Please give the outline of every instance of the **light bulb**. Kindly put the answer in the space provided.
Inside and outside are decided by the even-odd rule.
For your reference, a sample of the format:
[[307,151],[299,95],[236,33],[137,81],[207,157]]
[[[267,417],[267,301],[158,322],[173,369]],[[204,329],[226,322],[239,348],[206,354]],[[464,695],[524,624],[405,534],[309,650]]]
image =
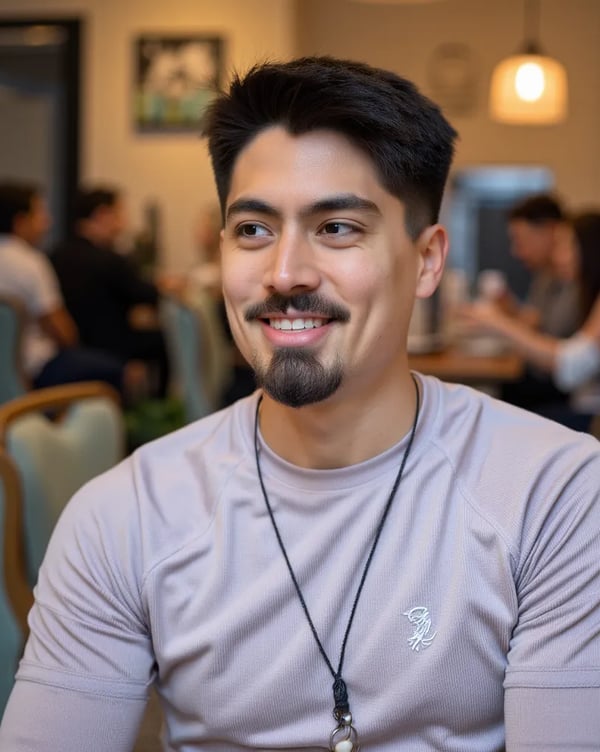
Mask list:
[[538,63],[530,62],[526,62],[519,66],[515,76],[515,89],[520,99],[529,102],[534,102],[540,99],[544,92],[545,86],[545,78],[543,69]]

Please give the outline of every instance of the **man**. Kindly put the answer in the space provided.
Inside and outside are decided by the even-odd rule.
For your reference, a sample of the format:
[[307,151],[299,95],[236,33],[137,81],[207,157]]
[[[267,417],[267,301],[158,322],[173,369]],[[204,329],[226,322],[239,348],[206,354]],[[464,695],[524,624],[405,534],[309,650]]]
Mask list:
[[123,200],[115,189],[99,186],[82,189],[77,194],[75,205],[75,232],[72,238],[57,248],[51,256],[67,306],[79,329],[82,341],[88,346],[105,349],[123,362],[142,361],[149,365],[155,376],[156,384],[155,395],[163,398],[168,390],[169,366],[164,336],[154,317],[150,326],[139,327],[134,324],[133,315],[138,306],[149,306],[154,310],[159,298],[159,290],[155,284],[141,277],[129,259],[115,250],[115,244],[127,225]]
[[553,254],[557,241],[557,236],[565,221],[565,215],[559,202],[552,196],[545,194],[537,194],[528,197],[513,207],[509,213],[509,234],[513,255],[521,261],[533,275],[526,306],[521,312],[523,320],[543,332],[558,338],[571,336],[580,326],[578,293],[576,284],[560,278],[553,267]]
[[108,354],[79,346],[77,328],[64,306],[56,276],[48,259],[38,248],[50,226],[50,218],[43,195],[36,186],[23,182],[6,180],[0,183],[0,293],[21,300],[30,318],[24,334],[23,359],[26,374],[35,388],[91,379],[104,380],[121,391],[124,378],[122,364]]
[[82,491],[64,513],[40,575],[28,646],[3,723],[0,749],[62,750],[130,751],[150,683],[156,683],[166,713],[168,750],[337,750],[496,752],[506,750],[595,749],[600,732],[599,497],[599,443],[462,386],[451,386],[409,371],[405,342],[414,298],[432,294],[439,281],[448,247],[446,230],[436,221],[456,135],[437,108],[403,78],[357,63],[319,57],[255,67],[214,102],[207,121],[209,146],[225,220],[222,238],[224,295],[235,340],[257,373],[259,392],[150,446]]
[[[514,205],[509,214],[509,234],[513,255],[523,263],[533,275],[526,302],[521,306],[515,306],[513,312],[521,321],[536,330],[557,338],[565,338],[574,334],[582,323],[580,316],[581,307],[578,298],[578,288],[576,282],[562,279],[554,268],[553,257],[560,231],[564,230],[565,216],[561,205],[553,196],[546,194],[535,194]],[[557,388],[548,374],[530,365],[520,380],[503,385],[500,395],[502,399],[518,406],[537,411],[543,410],[550,405],[566,405],[570,396]]]

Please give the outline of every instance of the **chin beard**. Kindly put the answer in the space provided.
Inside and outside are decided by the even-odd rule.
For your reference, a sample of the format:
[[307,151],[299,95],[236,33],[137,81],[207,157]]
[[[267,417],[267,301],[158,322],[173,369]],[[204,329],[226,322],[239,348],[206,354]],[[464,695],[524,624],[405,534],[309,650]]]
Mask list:
[[343,375],[341,362],[338,360],[328,369],[321,364],[313,354],[307,351],[294,348],[283,348],[276,350],[267,368],[256,367],[255,372],[257,384],[262,388],[275,400],[285,405],[296,408],[322,401],[331,396],[341,384]]

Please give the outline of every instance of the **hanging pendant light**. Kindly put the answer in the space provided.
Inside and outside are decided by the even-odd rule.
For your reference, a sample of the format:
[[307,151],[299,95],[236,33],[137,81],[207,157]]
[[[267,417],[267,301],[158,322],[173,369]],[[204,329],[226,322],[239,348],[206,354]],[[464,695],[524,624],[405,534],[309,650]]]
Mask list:
[[568,96],[566,70],[560,62],[543,54],[537,42],[537,28],[539,24],[539,0],[525,0],[525,42],[521,52],[503,60],[495,67],[492,76],[489,103],[490,116],[496,121],[513,124],[532,125],[555,124],[563,121],[567,117]]

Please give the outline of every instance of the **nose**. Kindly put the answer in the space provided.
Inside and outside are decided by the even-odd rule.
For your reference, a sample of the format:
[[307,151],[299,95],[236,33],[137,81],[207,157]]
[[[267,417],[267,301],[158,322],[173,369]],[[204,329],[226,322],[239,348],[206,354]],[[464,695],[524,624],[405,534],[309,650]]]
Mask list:
[[320,285],[321,277],[315,252],[307,238],[303,236],[301,232],[291,231],[282,233],[272,247],[267,267],[263,281],[264,286],[271,291],[289,295],[316,289]]

